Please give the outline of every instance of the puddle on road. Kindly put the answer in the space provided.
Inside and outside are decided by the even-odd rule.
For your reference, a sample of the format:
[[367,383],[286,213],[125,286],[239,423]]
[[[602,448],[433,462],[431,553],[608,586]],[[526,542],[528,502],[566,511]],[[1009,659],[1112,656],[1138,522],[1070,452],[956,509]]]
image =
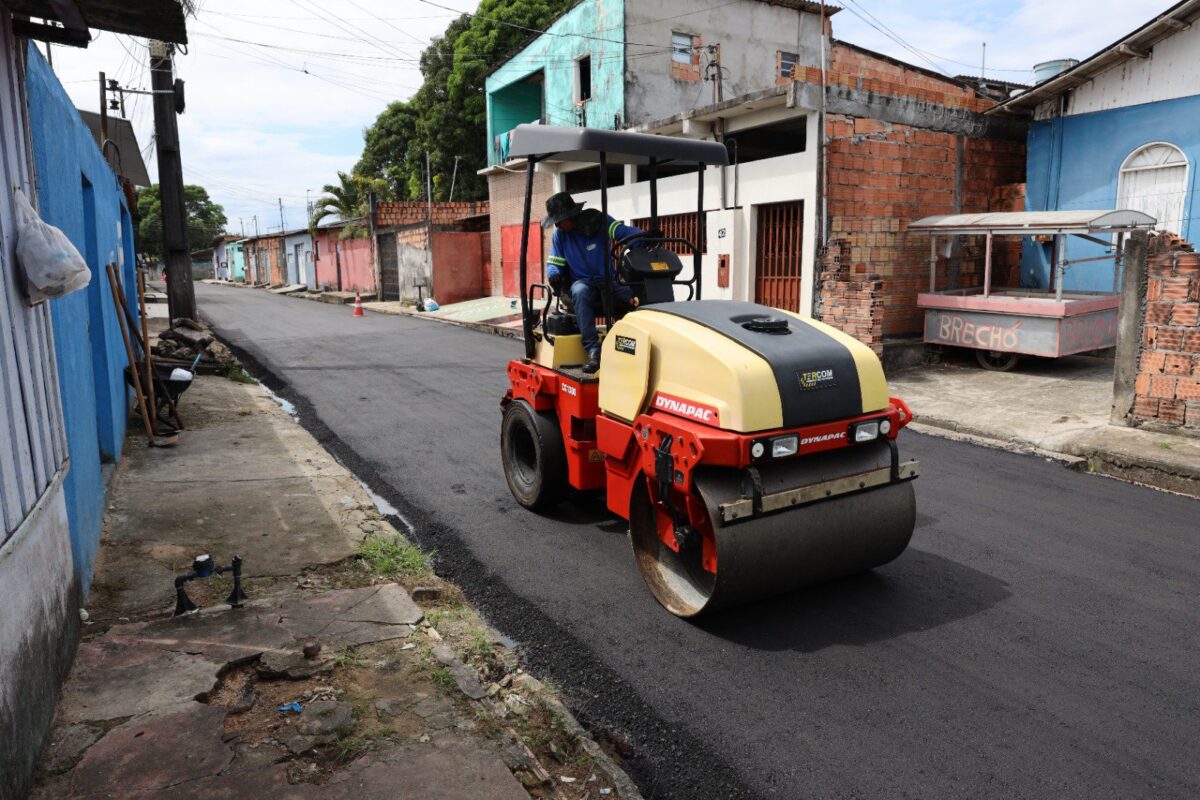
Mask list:
[[372,501],[381,514],[386,517],[393,517],[400,520],[410,534],[415,532],[415,527],[403,514],[400,510],[391,504],[384,498],[372,490],[364,481],[351,471],[350,473],[363,489]]
[[260,381],[258,385],[292,418],[294,422],[299,423],[300,417],[295,405],[275,393],[268,387]]

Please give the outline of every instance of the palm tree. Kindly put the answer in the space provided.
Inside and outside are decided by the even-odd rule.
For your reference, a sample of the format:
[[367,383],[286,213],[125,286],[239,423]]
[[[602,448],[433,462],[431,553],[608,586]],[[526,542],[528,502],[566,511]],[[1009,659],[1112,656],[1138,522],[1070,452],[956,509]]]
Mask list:
[[321,189],[325,194],[316,201],[310,225],[314,230],[325,217],[337,215],[341,220],[350,220],[363,214],[362,204],[363,198],[357,181],[351,176],[339,170],[338,175],[340,185],[326,185]]

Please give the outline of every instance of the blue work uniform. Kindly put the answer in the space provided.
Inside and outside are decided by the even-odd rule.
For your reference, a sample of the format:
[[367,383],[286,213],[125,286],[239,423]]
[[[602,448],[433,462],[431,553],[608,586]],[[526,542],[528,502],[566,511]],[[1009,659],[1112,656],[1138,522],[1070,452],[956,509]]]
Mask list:
[[[583,347],[590,355],[599,351],[599,340],[595,321],[597,316],[603,313],[603,291],[606,269],[612,269],[611,242],[642,231],[638,228],[625,225],[607,216],[604,225],[593,234],[586,234],[578,225],[571,231],[556,229],[552,238],[551,253],[547,260],[547,279],[564,273],[580,329]],[[614,299],[628,303],[632,298],[632,289],[627,285],[618,283],[616,275],[612,275]]]

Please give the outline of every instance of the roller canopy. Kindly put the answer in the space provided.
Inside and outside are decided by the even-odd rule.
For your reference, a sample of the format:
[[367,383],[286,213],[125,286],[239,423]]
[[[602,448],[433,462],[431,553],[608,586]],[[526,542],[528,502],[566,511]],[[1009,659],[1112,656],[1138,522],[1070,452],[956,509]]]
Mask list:
[[632,164],[648,164],[651,157],[660,162],[675,161],[716,165],[728,165],[728,154],[724,144],[625,131],[612,131],[586,128],[523,124],[513,129],[510,135],[509,156],[514,157],[535,157],[548,160],[568,162],[599,162],[599,152],[605,152],[609,163]]

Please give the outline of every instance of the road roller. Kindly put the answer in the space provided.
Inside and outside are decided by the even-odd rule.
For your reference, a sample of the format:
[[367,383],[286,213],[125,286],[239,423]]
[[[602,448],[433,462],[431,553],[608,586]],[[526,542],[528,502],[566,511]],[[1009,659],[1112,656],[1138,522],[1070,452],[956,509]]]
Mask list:
[[[903,400],[889,396],[881,363],[871,349],[835,328],[793,313],[749,302],[702,298],[705,169],[728,164],[727,148],[721,143],[595,129],[521,125],[510,134],[510,156],[525,159],[524,231],[519,269],[525,353],[507,365],[509,386],[502,400],[501,453],[506,480],[517,503],[533,511],[547,510],[578,492],[604,492],[609,511],[627,521],[634,559],[654,597],[670,612],[686,618],[868,570],[892,561],[906,549],[915,525],[916,461],[900,459],[896,436],[913,417]],[[583,369],[586,358],[573,309],[548,286],[529,276],[526,258],[535,168],[543,163],[599,163],[601,211],[608,216],[607,167],[612,164],[638,164],[649,172],[650,229],[610,242],[613,268],[605,273],[600,368],[593,375]],[[698,243],[665,236],[657,230],[657,169],[667,164],[697,171]],[[617,304],[613,286],[631,286],[633,299]],[[685,280],[679,251],[692,256],[691,276]]]

